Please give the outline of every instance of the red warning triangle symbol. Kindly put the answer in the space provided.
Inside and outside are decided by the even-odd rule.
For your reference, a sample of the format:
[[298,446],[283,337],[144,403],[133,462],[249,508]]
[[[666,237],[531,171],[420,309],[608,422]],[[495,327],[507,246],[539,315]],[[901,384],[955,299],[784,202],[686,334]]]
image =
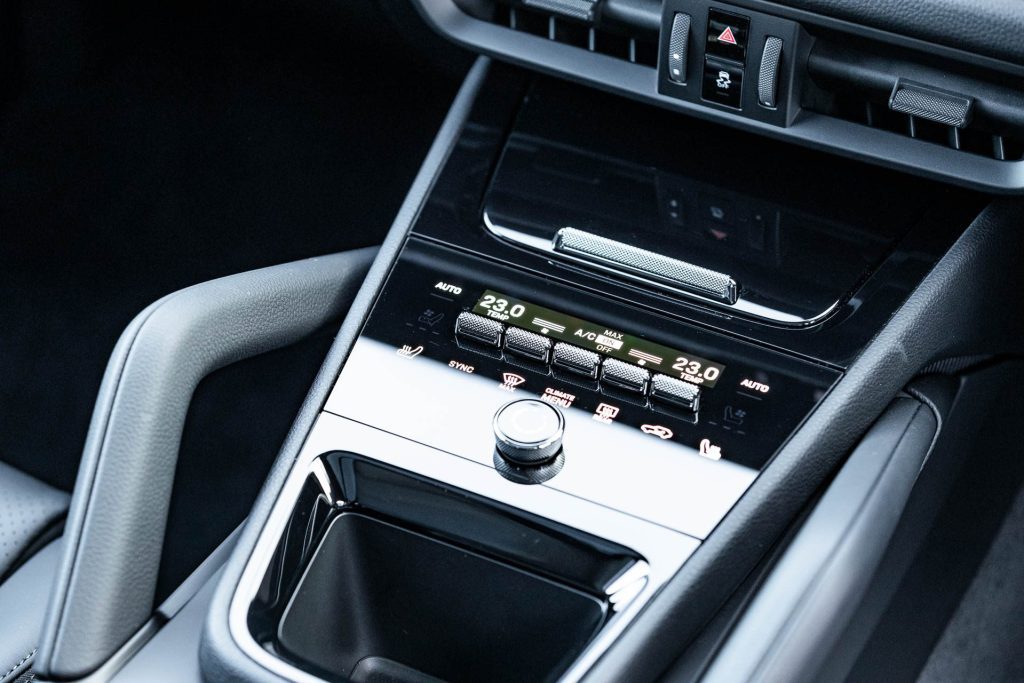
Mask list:
[[727,44],[736,45],[737,41],[735,37],[731,28],[727,26],[717,38],[718,42],[727,43]]

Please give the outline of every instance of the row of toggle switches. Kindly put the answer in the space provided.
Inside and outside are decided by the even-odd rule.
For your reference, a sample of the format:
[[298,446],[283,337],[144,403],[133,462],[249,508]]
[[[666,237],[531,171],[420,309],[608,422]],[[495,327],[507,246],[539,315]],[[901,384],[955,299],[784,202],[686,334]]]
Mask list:
[[456,320],[455,333],[460,340],[504,350],[508,353],[594,380],[600,380],[601,385],[649,397],[655,401],[695,413],[699,409],[700,388],[693,384],[616,359],[564,342],[556,342],[546,336],[515,327],[507,327],[500,322],[469,312],[462,312]]

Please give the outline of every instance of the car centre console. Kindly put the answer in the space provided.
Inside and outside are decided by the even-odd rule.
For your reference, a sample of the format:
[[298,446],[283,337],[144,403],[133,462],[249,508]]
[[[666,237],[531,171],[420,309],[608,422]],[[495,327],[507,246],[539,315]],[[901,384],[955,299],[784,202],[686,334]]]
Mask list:
[[966,191],[801,150],[498,65],[491,65],[461,125],[384,281],[246,565],[231,605],[231,635],[248,656],[275,673],[297,680],[574,680],[582,678],[704,542],[841,378],[847,368],[962,232],[979,203]]
[[985,5],[966,3],[957,7],[957,22],[929,12],[901,14],[873,2],[837,7],[807,1],[717,0],[413,0],[423,16],[443,35],[476,51],[701,118],[892,167],[996,191],[1019,191],[1024,185],[1024,120],[1020,115],[1022,69],[1018,41],[1006,21],[1004,36],[971,28],[996,24]]

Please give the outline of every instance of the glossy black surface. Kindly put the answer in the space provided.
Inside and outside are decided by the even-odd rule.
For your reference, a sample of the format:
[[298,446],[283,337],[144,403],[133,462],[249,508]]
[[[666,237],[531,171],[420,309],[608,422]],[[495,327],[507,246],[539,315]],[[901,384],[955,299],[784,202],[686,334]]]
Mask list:
[[[860,186],[856,192],[833,194],[825,207],[817,197],[802,195],[776,177],[762,177],[748,169],[737,169],[728,180],[709,181],[710,168],[729,161],[667,152],[660,141],[644,137],[629,153],[605,154],[603,140],[565,135],[562,126],[551,126],[552,102],[533,96],[520,113],[514,133],[509,137],[483,207],[490,222],[550,242],[559,229],[568,226],[730,275],[738,282],[742,298],[795,319],[812,320],[826,314],[890,253],[896,243],[925,212],[927,197],[909,199],[883,185]],[[754,155],[735,156],[735,165],[762,164],[767,175],[772,165]]]
[[[407,387],[405,391],[442,405],[485,405],[504,383],[514,397],[541,397],[585,418],[573,427],[571,436],[599,449],[607,424],[590,418],[612,408],[614,424],[635,430],[633,467],[642,467],[639,453],[650,440],[659,441],[654,428],[664,429],[664,440],[689,446],[688,453],[698,452],[705,440],[721,449],[722,459],[759,470],[838,377],[837,371],[646,311],[639,311],[612,299],[578,291],[554,281],[524,276],[520,271],[415,238],[408,243],[377,302],[362,334],[391,352],[376,357],[372,374],[343,372],[340,383],[344,397],[358,397],[360,414],[342,414],[415,440],[430,438],[417,428],[417,415],[386,415],[388,398],[398,382],[429,381],[430,387]],[[489,288],[600,324],[607,323],[608,329],[700,355],[726,367],[712,387],[702,388],[698,415],[651,401],[647,397],[529,361],[497,349],[455,340],[454,322],[463,311],[470,310]],[[474,411],[466,409],[459,420],[453,415],[444,432],[472,431],[465,421]],[[578,448],[570,457],[592,458]],[[447,442],[459,441],[449,434]]]
[[[528,77],[515,68],[495,64],[462,135],[414,226],[415,232],[532,273],[647,310],[713,328],[844,368],[900,305],[976,214],[982,198],[963,190],[753,136],[544,77]],[[823,322],[798,330],[764,324],[628,283],[512,245],[490,234],[482,224],[488,201],[501,215],[539,226],[569,219],[668,249],[687,244],[741,282],[755,283],[767,296],[804,311],[820,309],[823,301],[839,296],[839,305]],[[719,241],[710,214],[711,199],[731,205],[736,224]],[[683,203],[680,225],[674,225],[665,190],[675,186]],[[763,244],[750,233],[756,214],[768,215]],[[501,156],[511,134],[508,173]],[[541,175],[522,174],[539,159]]]

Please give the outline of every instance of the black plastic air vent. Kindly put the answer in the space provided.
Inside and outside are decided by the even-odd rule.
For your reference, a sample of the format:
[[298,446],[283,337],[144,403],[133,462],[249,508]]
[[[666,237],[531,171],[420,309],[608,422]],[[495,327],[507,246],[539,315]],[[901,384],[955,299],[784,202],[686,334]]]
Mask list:
[[[454,41],[484,54],[690,115],[788,139],[806,145],[983,190],[1024,194],[1024,67],[859,26],[854,35],[843,26],[773,4],[775,15],[715,0],[410,0],[436,29]],[[750,18],[751,40],[739,109],[704,99],[698,68],[704,65],[707,17],[712,7]],[[769,108],[761,103],[760,64],[769,36],[784,41],[778,84],[790,94],[786,107]],[[675,11],[691,17],[689,65],[696,85],[671,81],[669,51]],[[788,37],[777,32],[788,25]],[[659,73],[654,63],[666,63]]]
[[977,154],[998,160],[1017,161],[1024,159],[1024,139],[983,130],[976,124],[970,124],[962,129],[930,121],[926,119],[891,110],[887,102],[878,102],[858,93],[833,93],[833,98],[826,100],[815,100],[804,105],[805,109],[867,126],[892,132],[916,139],[969,153]]
[[[925,65],[902,54],[885,53],[881,50],[869,53],[819,40],[808,58],[808,72],[814,87],[805,89],[802,107],[807,110],[895,133],[921,141],[1001,161],[1021,161],[1024,155],[1024,84],[1015,84],[1007,80],[995,84],[956,66]],[[950,125],[938,115],[931,118],[899,111],[893,103],[894,92],[907,80],[940,85],[956,91],[947,94],[950,101],[970,102],[971,115],[959,125]]]
[[[585,0],[574,2],[567,0],[506,0],[477,2],[470,3],[458,3],[460,7],[475,17],[519,32],[526,33],[591,52],[654,68],[657,64],[658,33],[656,29],[652,32],[641,27],[631,27],[621,22],[609,21],[595,16],[575,15],[569,11],[559,12],[559,5],[585,4]],[[656,22],[660,17],[660,12],[654,16]]]

